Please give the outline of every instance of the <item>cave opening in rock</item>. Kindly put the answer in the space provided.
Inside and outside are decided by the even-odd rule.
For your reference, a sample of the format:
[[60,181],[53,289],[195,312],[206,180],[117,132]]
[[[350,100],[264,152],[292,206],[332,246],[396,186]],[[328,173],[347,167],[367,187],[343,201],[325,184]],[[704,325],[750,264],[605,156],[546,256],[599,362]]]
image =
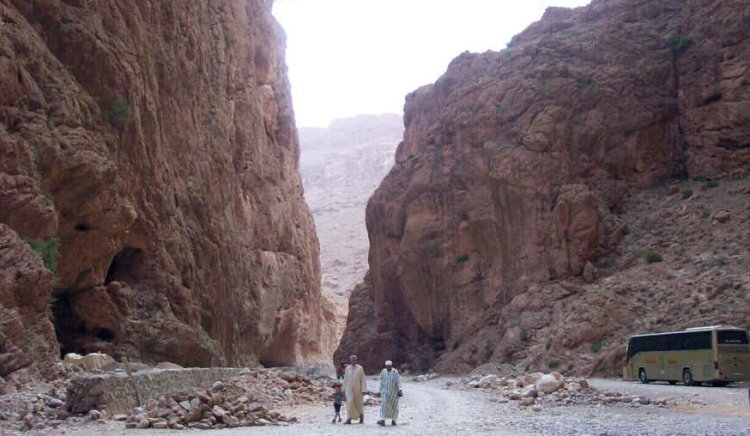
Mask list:
[[71,292],[63,292],[56,295],[50,305],[55,331],[60,348],[61,358],[69,353],[86,354],[92,352],[100,351],[116,339],[114,333],[108,328],[98,328],[92,329],[86,326],[86,321],[74,310],[75,294]]
[[72,353],[85,354],[85,351],[77,339],[87,334],[85,322],[73,312],[72,295],[69,293],[62,293],[56,295],[50,306],[52,313],[55,331],[60,348],[61,357],[68,353]]
[[94,333],[96,337],[104,341],[110,342],[114,340],[114,335],[112,331],[108,329],[100,328],[101,329],[96,329]]
[[143,266],[143,250],[131,247],[124,247],[113,259],[108,269],[105,280],[105,284],[115,281],[122,281],[133,285],[142,274]]

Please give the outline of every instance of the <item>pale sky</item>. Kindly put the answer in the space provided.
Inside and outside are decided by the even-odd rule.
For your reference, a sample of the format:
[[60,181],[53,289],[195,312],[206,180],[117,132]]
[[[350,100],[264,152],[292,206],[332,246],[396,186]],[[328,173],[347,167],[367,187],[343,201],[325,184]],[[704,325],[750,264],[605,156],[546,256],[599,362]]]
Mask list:
[[402,113],[405,95],[423,85],[433,83],[446,69],[451,60],[463,51],[480,52],[503,49],[513,36],[541,17],[547,6],[577,7],[588,4],[589,0],[282,0],[276,0],[273,7],[275,15],[287,32],[287,62],[292,89],[293,103],[298,126],[326,126],[334,119],[361,114]]

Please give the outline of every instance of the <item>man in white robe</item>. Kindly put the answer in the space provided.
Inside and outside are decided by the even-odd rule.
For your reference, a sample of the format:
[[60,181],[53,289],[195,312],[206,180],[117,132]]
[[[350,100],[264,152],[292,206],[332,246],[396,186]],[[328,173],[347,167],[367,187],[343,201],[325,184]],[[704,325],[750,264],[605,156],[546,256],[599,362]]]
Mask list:
[[400,376],[397,370],[392,367],[392,362],[388,359],[385,363],[385,368],[381,371],[380,378],[380,414],[378,424],[384,427],[386,419],[390,419],[395,427],[399,412],[399,398],[402,394],[400,383]]
[[364,422],[363,409],[363,396],[366,389],[366,385],[365,374],[362,366],[357,363],[358,360],[356,355],[350,355],[350,365],[347,366],[344,375],[344,386],[347,414],[347,419],[345,424],[351,424],[352,419],[359,419],[361,424]]

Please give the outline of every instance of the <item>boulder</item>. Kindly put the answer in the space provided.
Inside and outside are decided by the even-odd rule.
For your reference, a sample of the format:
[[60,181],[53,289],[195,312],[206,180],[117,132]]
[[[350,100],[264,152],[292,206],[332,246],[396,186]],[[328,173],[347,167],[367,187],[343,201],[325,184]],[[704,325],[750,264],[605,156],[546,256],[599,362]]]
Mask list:
[[562,386],[562,382],[554,376],[550,374],[544,374],[539,380],[536,384],[536,389],[542,392],[547,393],[551,393],[557,391]]

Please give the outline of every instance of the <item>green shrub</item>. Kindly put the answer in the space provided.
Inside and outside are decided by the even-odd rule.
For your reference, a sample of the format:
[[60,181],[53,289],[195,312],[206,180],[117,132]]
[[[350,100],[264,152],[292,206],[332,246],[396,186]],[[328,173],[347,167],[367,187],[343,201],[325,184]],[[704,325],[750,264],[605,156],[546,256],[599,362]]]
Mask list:
[[58,32],[61,37],[66,37],[71,33],[72,29],[71,25],[63,24],[58,28]]
[[486,362],[489,361],[492,356],[494,351],[490,343],[486,343],[483,353],[482,360]]
[[124,127],[130,123],[131,119],[131,110],[127,100],[122,96],[117,96],[111,105],[108,117],[110,122],[118,127]]
[[577,88],[579,91],[583,91],[594,86],[595,83],[593,79],[590,79],[584,82],[578,82],[577,84]]
[[31,153],[31,157],[32,161],[33,165],[38,168],[40,164],[40,155],[38,150],[34,149]]
[[701,206],[701,216],[704,218],[709,218],[711,214],[711,212],[709,208],[705,206]]
[[726,255],[721,255],[714,259],[712,266],[716,267],[720,267],[725,265],[728,263],[728,259]]
[[706,188],[710,188],[709,189],[718,187],[719,185],[719,183],[717,181],[713,180],[709,180],[705,182],[703,186]]
[[691,197],[693,194],[693,193],[692,189],[685,189],[682,193],[682,197],[683,199],[687,199]]
[[603,347],[602,343],[600,342],[596,342],[598,343],[593,343],[591,346],[591,352],[594,353],[598,353]]
[[648,263],[655,263],[663,261],[663,257],[659,253],[653,252],[649,252],[645,254],[645,258]]
[[709,177],[703,176],[695,176],[694,178],[693,176],[693,181],[700,182],[705,182],[711,179],[707,178]]
[[457,264],[463,263],[469,260],[469,255],[465,254],[461,254],[463,255],[456,256],[455,259],[454,259]]
[[43,262],[45,268],[52,272],[56,271],[58,264],[60,243],[60,239],[57,237],[53,237],[45,241],[33,239],[34,240],[27,240],[27,242],[34,252]]
[[677,58],[690,48],[693,44],[692,38],[688,37],[684,37],[680,35],[676,34],[671,34],[667,39],[667,44],[672,54],[675,59]]
[[528,340],[529,338],[528,332],[525,329],[521,329],[519,335],[520,340],[524,342]]

